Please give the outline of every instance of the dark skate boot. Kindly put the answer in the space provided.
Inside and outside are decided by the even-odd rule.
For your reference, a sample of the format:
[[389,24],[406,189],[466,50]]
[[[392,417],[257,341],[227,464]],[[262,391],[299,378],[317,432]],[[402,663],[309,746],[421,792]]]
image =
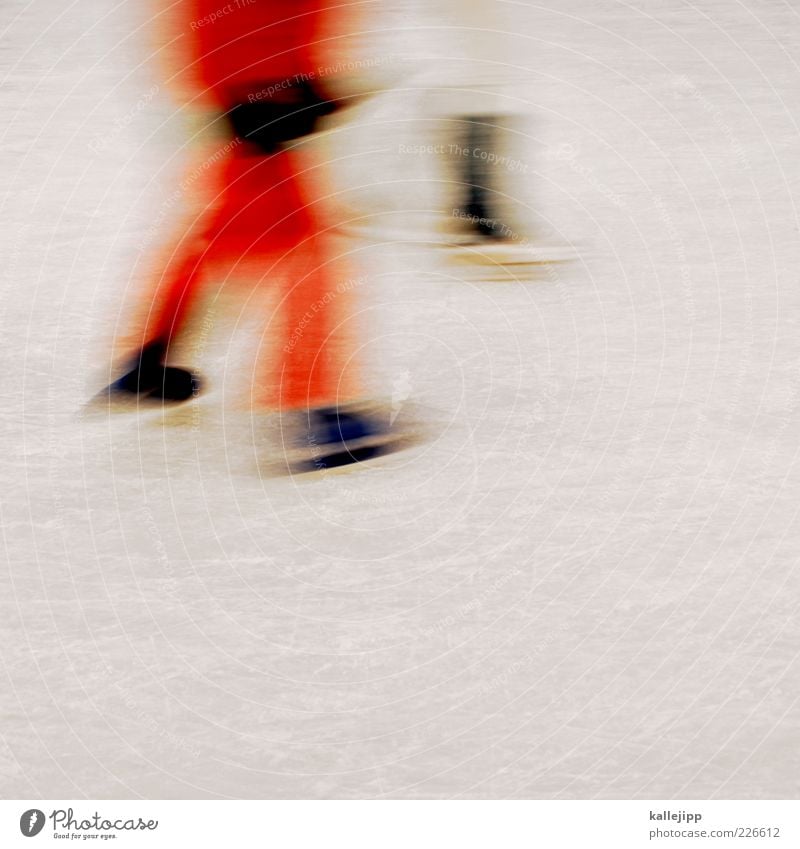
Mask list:
[[516,131],[512,116],[475,115],[461,117],[463,146],[456,146],[455,162],[459,195],[454,211],[456,258],[465,265],[465,275],[471,267],[477,280],[519,281],[521,275],[533,275],[537,267],[572,259],[575,254],[572,247],[552,242],[545,243],[539,238],[533,238],[529,227],[521,223],[523,206],[515,199],[519,186],[518,173],[526,167],[522,161],[509,154],[509,144]]
[[463,147],[459,151],[458,159],[459,181],[461,185],[462,199],[456,215],[461,219],[461,228],[467,242],[483,243],[495,241],[509,242],[521,238],[512,226],[503,201],[502,191],[507,188],[500,176],[503,170],[502,162],[503,118],[495,116],[465,116],[462,120],[465,126]]
[[201,386],[200,378],[186,369],[165,365],[166,346],[159,340],[145,346],[131,363],[132,369],[108,387],[108,394],[112,396],[132,397],[136,396],[159,401],[175,403],[186,401],[199,393]]
[[349,406],[345,408],[321,408],[313,409],[303,416],[303,422],[295,441],[295,448],[289,452],[288,461],[289,470],[293,472],[326,471],[364,462],[384,455],[399,448],[403,440],[408,441],[408,433],[401,436],[399,428],[391,428],[388,418],[373,410],[368,410],[363,407]]

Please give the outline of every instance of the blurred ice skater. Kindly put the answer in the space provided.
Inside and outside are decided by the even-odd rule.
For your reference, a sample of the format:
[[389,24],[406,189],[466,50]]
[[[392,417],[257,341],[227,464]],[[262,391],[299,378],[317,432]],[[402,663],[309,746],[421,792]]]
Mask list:
[[455,229],[463,234],[466,241],[506,239],[514,233],[503,194],[511,187],[503,172],[510,158],[505,152],[508,140],[507,133],[518,119],[507,96],[515,75],[507,47],[508,38],[503,5],[495,0],[437,0],[444,30],[442,80],[445,96],[440,97],[442,113],[447,117],[448,153],[456,188],[453,210]]
[[[527,193],[533,171],[532,146],[528,132],[531,76],[525,69],[524,47],[529,43],[521,36],[520,17],[523,7],[498,0],[437,0],[430,6],[440,43],[428,73],[430,107],[444,119],[444,152],[446,180],[452,185],[445,229],[454,243],[470,246],[500,262],[537,261],[537,253],[542,251]],[[563,259],[569,253],[548,245],[546,259]]]
[[189,103],[215,109],[225,127],[227,143],[196,167],[202,210],[190,223],[181,225],[165,249],[159,271],[136,316],[130,316],[136,348],[124,375],[109,387],[111,395],[181,402],[202,391],[202,380],[189,369],[168,365],[173,342],[187,328],[186,318],[210,272],[235,269],[259,284],[281,285],[282,335],[267,366],[257,402],[295,418],[298,441],[312,447],[317,464],[334,457],[336,463],[363,459],[385,440],[380,425],[352,404],[360,392],[347,365],[354,347],[341,330],[355,272],[333,248],[329,231],[331,220],[324,199],[328,190],[324,165],[314,161],[297,141],[318,130],[321,121],[340,105],[331,92],[337,70],[336,35],[355,25],[346,6],[323,0],[238,0],[222,7],[217,0],[180,0],[163,4],[180,37],[174,41],[186,50],[169,75]]

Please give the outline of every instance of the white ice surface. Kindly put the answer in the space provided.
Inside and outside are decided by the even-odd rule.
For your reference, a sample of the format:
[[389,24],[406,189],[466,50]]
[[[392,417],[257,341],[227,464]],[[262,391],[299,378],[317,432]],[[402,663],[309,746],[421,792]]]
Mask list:
[[[523,46],[516,105],[532,115],[518,196],[531,204],[530,224],[546,238],[578,246],[578,260],[528,282],[483,283],[421,248],[362,248],[371,279],[363,294],[363,345],[377,393],[408,404],[430,429],[427,443],[371,467],[341,476],[295,479],[261,476],[254,462],[263,424],[236,401],[249,387],[248,337],[236,325],[257,329],[259,314],[232,303],[212,311],[206,362],[211,391],[186,412],[81,418],[81,407],[109,362],[104,345],[136,262],[155,246],[149,231],[181,176],[186,128],[163,93],[146,96],[155,82],[136,2],[5,0],[0,47],[2,130],[2,518],[4,560],[0,604],[0,795],[7,798],[236,797],[786,798],[800,794],[798,570],[800,483],[800,244],[796,203],[800,186],[800,16],[789,1],[551,0],[520,8],[516,47]],[[418,89],[385,94],[356,114],[358,125],[325,142],[352,162],[336,170],[349,207],[377,212],[430,209],[438,159],[401,153],[399,145],[433,138],[428,98]],[[408,32],[391,41],[415,53]]]

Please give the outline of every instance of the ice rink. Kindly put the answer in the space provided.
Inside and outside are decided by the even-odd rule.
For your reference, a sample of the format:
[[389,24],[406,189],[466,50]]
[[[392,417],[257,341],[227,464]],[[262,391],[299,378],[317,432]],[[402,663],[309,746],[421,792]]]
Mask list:
[[[420,445],[344,474],[277,478],[268,472],[266,424],[248,409],[253,334],[259,334],[269,296],[211,298],[202,325],[208,392],[180,410],[87,416],[84,405],[109,372],[108,339],[140,259],[156,248],[187,162],[190,119],[176,112],[150,57],[145,4],[107,0],[4,0],[0,42],[2,298],[2,583],[0,587],[0,795],[4,798],[796,798],[800,792],[798,553],[800,549],[800,218],[800,13],[789,0],[524,0],[514,3],[514,108],[531,116],[519,165],[519,197],[543,243],[574,246],[575,259],[521,278],[496,279],[434,247],[342,234],[366,271],[359,293],[362,356],[375,394],[425,428]],[[436,137],[435,27],[387,2],[385,32],[362,36],[391,89],[360,105],[318,145],[332,157],[343,210],[366,210],[390,221],[423,222],[436,203],[437,157],[407,151]]]

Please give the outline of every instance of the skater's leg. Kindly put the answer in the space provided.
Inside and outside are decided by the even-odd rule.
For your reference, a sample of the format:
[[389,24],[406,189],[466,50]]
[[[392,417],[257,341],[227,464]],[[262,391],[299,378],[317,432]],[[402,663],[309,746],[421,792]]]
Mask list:
[[166,263],[166,269],[159,278],[154,289],[140,302],[135,331],[129,333],[126,347],[135,354],[127,353],[125,373],[109,387],[111,393],[146,396],[169,401],[185,401],[199,391],[201,380],[186,369],[166,366],[171,343],[182,327],[200,281],[203,262],[203,251],[184,249],[176,253],[176,260]]
[[183,329],[191,307],[196,300],[203,277],[204,266],[208,251],[208,242],[204,239],[195,239],[190,245],[180,246],[173,257],[168,260],[165,269],[158,282],[150,304],[150,309],[146,319],[143,336],[147,342],[158,340],[168,349],[170,345]]
[[285,151],[271,157],[266,157],[243,184],[250,190],[257,186],[263,187],[256,202],[242,204],[237,220],[239,232],[256,231],[269,215],[273,221],[261,238],[252,241],[243,260],[270,285],[279,284],[278,319],[267,328],[272,342],[268,365],[265,357],[257,401],[275,409],[295,409],[334,404],[355,395],[353,368],[349,367],[352,353],[347,326],[349,307],[356,287],[352,263],[338,253],[333,239],[327,228],[330,217],[324,198],[329,190],[318,164],[295,151]]
[[464,164],[461,189],[464,199],[462,205],[464,219],[470,229],[480,236],[490,238],[503,238],[508,228],[504,221],[498,200],[498,182],[495,163],[500,161],[497,118],[486,115],[463,118],[465,145],[459,161]]
[[218,269],[227,277],[249,280],[251,285],[278,288],[278,318],[270,321],[260,342],[258,378],[252,392],[255,405],[281,409],[336,403],[337,398],[353,398],[352,368],[342,378],[351,353],[341,317],[346,315],[356,277],[349,262],[335,253],[332,240],[325,230],[330,215],[323,210],[327,186],[320,168],[297,151],[260,152],[254,145],[238,145],[225,170],[215,214],[193,245],[164,263],[167,269],[153,295],[145,333],[139,339],[172,341],[184,325],[186,314],[207,271]]
[[226,195],[229,157],[203,158],[203,180],[194,179],[194,207],[200,211],[178,228],[172,242],[164,247],[150,275],[151,283],[134,307],[125,311],[125,321],[128,326],[123,342],[126,352],[127,372],[110,387],[113,391],[145,395],[175,401],[186,400],[198,391],[199,379],[187,370],[166,366],[172,344],[183,329],[204,278],[205,267],[217,248],[214,236],[217,225],[216,199]]
[[291,275],[282,296],[284,324],[283,344],[274,362],[271,384],[274,388],[273,405],[282,410],[338,406],[354,399],[357,393],[356,377],[352,360],[352,345],[347,320],[352,318],[347,306],[352,299],[353,279],[347,264],[333,255],[328,238],[323,234],[316,234],[296,250],[304,256],[288,259],[286,269]]

